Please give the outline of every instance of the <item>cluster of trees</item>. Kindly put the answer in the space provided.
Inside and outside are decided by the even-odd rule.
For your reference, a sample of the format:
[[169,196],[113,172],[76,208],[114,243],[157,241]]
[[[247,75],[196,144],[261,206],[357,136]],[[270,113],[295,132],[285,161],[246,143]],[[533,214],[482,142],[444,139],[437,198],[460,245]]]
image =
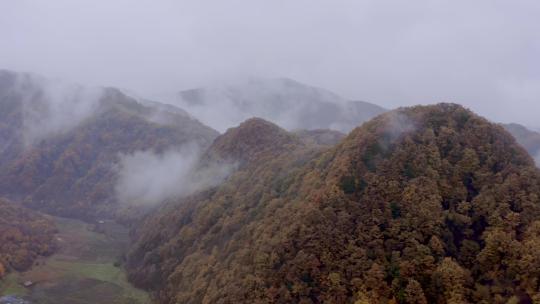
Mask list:
[[49,219],[37,213],[4,200],[0,198],[0,279],[10,270],[22,271],[31,267],[35,259],[39,256],[48,255],[54,252],[55,249],[54,236],[56,229],[53,222]]
[[261,141],[243,141],[239,134],[250,134],[254,124],[247,124],[234,131],[237,137],[224,140],[214,154],[219,155],[221,151],[251,151],[249,161],[219,187],[170,204],[149,217],[134,233],[136,241],[128,257],[129,278],[138,285],[153,290],[161,303],[515,303],[540,301],[540,173],[531,158],[502,127],[492,124],[457,105],[442,104],[434,106],[406,108],[385,114],[356,129],[338,145],[330,149],[312,148],[303,141],[283,141],[285,131],[273,133],[274,128],[257,126]]

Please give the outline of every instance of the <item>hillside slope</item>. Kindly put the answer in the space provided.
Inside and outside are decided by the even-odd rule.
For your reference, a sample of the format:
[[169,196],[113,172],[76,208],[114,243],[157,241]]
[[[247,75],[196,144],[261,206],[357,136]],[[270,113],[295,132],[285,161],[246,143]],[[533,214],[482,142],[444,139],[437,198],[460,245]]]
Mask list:
[[[220,186],[184,199],[178,202],[173,201],[158,210],[156,216],[150,218],[133,233],[138,236],[137,244],[130,254],[127,269],[131,269],[130,278],[138,286],[155,289],[168,285],[167,279],[184,258],[182,252],[187,252],[201,246],[210,250],[217,244],[223,246],[247,224],[257,222],[259,206],[258,201],[262,196],[269,198],[285,191],[287,184],[292,182],[296,172],[304,163],[325,151],[318,146],[307,145],[298,137],[266,121],[256,118],[247,121],[217,138],[202,160],[203,165],[215,162],[233,162],[238,164],[236,171]],[[216,209],[213,205],[215,201],[220,201],[220,206]],[[197,223],[195,226],[188,225],[184,227],[182,223]],[[206,237],[202,237],[209,229],[213,231]],[[161,260],[169,266],[155,264]],[[201,209],[195,213],[199,206]]]
[[[2,72],[0,107],[10,108],[9,116],[0,127],[4,143],[12,142],[12,148],[1,150],[0,194],[15,201],[22,201],[25,205],[51,214],[88,219],[98,216],[111,216],[116,210],[115,184],[118,177],[118,166],[121,155],[128,155],[140,151],[151,151],[158,154],[188,144],[199,146],[203,149],[209,146],[218,133],[189,116],[186,112],[154,103],[145,105],[113,88],[106,88],[91,96],[63,90],[54,94],[47,93],[51,85],[30,75]],[[68,104],[80,104],[76,109],[64,108]],[[22,126],[17,133],[12,126]],[[39,133],[35,130],[47,130],[47,133]]]
[[334,148],[311,154],[297,154],[301,149],[293,147],[252,162],[248,170],[239,170],[218,188],[176,202],[148,217],[134,234],[136,242],[129,256],[130,279],[140,286],[154,290],[160,303],[510,303],[539,301],[540,237],[540,174],[529,155],[501,128],[456,105],[441,104],[434,106],[406,108],[384,114],[356,129]]

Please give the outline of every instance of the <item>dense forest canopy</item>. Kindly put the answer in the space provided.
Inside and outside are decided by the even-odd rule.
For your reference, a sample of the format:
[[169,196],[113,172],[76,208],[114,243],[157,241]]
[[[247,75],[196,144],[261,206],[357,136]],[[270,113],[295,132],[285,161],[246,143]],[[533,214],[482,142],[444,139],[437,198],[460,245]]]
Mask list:
[[[532,159],[503,128],[488,121],[457,105],[440,104],[400,109],[384,114],[356,129],[334,148],[308,150],[302,142],[284,141],[285,132],[256,131],[264,140],[250,144],[266,146],[257,148],[232,140],[219,147],[219,151],[266,151],[271,148],[278,152],[273,155],[250,153],[249,166],[241,168],[219,187],[168,205],[147,218],[134,234],[137,241],[129,257],[130,279],[140,286],[152,289],[161,303],[511,303],[539,301],[540,238],[540,174]],[[250,122],[222,136],[237,133],[250,134]]]

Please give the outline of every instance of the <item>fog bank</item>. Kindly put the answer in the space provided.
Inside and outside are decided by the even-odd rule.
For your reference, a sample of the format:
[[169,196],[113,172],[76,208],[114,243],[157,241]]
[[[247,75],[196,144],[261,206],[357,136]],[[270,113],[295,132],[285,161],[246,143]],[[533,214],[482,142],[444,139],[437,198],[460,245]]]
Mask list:
[[241,79],[251,76],[286,77],[330,90],[350,100],[364,100],[389,108],[408,105],[453,102],[465,105],[482,115],[499,122],[517,122],[528,126],[539,127],[537,118],[540,108],[540,35],[539,27],[540,2],[536,0],[505,1],[501,0],[420,0],[416,1],[340,0],[331,1],[315,0],[280,1],[250,0],[215,1],[174,0],[83,0],[79,1],[63,0],[46,1],[0,0],[0,67],[39,73],[91,85],[103,85],[129,89],[156,100],[162,92],[172,92]]
[[164,199],[186,196],[203,189],[217,185],[224,180],[233,169],[234,165],[213,165],[200,169],[198,165],[202,151],[196,144],[190,144],[158,154],[151,151],[139,151],[132,154],[121,155],[118,170],[119,178],[115,190],[117,198],[121,203],[134,206],[141,205],[149,206],[161,203]]

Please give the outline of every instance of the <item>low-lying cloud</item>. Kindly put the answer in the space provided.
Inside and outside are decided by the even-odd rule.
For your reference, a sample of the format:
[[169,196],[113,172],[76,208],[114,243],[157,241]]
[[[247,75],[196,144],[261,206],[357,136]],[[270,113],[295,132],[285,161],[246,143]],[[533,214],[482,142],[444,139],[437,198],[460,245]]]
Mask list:
[[197,145],[189,144],[177,149],[167,151],[163,153],[157,153],[150,151],[139,151],[132,154],[121,155],[119,167],[119,178],[115,189],[118,200],[122,203],[134,206],[146,206],[158,204],[166,199],[170,198],[187,196],[203,189],[217,185],[227,177],[234,167],[233,165],[211,165],[202,168],[198,167],[201,151]]
[[331,129],[343,132],[348,132],[363,122],[383,112],[384,109],[374,105],[360,102],[347,100],[329,91],[284,78],[260,78],[252,77],[245,80],[232,83],[180,92],[179,97],[171,102],[185,109],[204,123],[221,132],[235,126],[252,117],[259,117],[272,122],[288,130],[307,129]]
[[0,0],[0,67],[36,72],[90,84],[129,88],[150,97],[160,94],[253,75],[267,77],[288,77],[329,89],[353,100],[366,100],[388,108],[409,105],[447,101],[460,103],[493,120],[540,127],[536,114],[540,111],[540,34],[538,20],[540,1],[532,0],[504,1],[483,0],[473,1],[404,1],[400,0],[274,1],[255,0],[205,1],[96,0],[90,1],[57,0],[53,1],[30,1]]
[[334,121],[328,121],[338,114],[338,105],[346,101],[330,92],[298,83],[288,79],[269,79],[252,77],[247,80],[189,91],[181,93],[177,102],[179,106],[185,109],[206,124],[221,132],[235,126],[249,118],[258,117],[271,121],[286,129],[305,129],[322,128]]
[[400,136],[405,133],[409,133],[415,131],[416,129],[415,123],[405,114],[399,111],[390,112],[386,114],[387,122],[385,131],[392,141],[396,139]]
[[91,88],[59,81],[53,81],[38,76],[27,74],[18,74],[11,93],[20,100],[22,106],[23,126],[23,142],[28,146],[33,144],[49,136],[69,131],[95,112],[103,95],[103,89],[99,88]]

